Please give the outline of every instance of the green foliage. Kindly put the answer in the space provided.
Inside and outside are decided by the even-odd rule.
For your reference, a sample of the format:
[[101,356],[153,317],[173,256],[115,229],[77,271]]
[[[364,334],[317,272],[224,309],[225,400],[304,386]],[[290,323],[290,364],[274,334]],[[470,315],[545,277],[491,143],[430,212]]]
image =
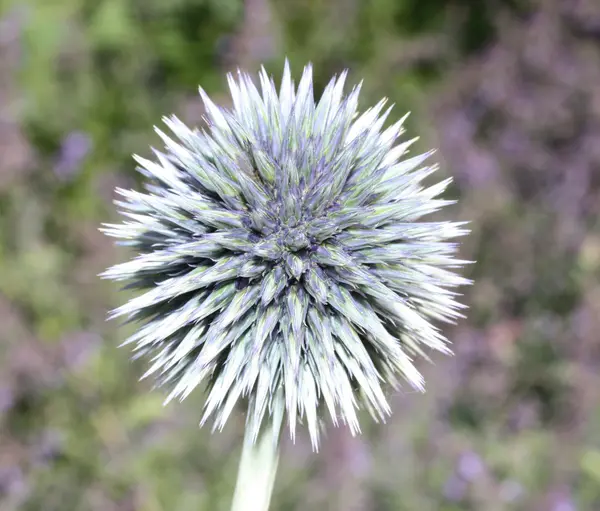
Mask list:
[[[600,264],[597,179],[591,172],[583,186],[590,193],[580,202],[586,213],[580,217],[560,210],[582,168],[597,169],[593,127],[598,124],[590,102],[580,108],[591,116],[574,123],[584,138],[569,145],[552,141],[543,146],[540,173],[531,170],[541,154],[538,145],[557,122],[538,130],[541,114],[562,112],[554,96],[529,118],[529,106],[551,89],[550,68],[559,65],[560,84],[574,89],[599,83],[593,70],[598,61],[591,12],[551,22],[552,30],[580,25],[576,36],[560,36],[560,48],[582,48],[576,59],[553,58],[537,48],[546,41],[535,24],[536,44],[517,37],[524,12],[553,2],[504,2],[501,13],[496,3],[429,0],[272,0],[275,29],[283,35],[267,70],[278,74],[286,54],[296,75],[309,59],[315,66],[315,91],[320,94],[331,75],[350,66],[352,83],[364,78],[363,107],[386,95],[399,111],[413,111],[406,129],[423,134],[422,149],[461,136],[462,124],[433,124],[440,89],[456,90],[476,76],[477,86],[466,92],[462,110],[483,118],[487,129],[465,135],[478,158],[488,139],[504,144],[511,133],[533,156],[524,163],[502,158],[499,148],[493,150],[499,180],[476,185],[462,177],[450,193],[462,195],[460,217],[475,221],[465,257],[478,260],[471,276],[477,282],[464,301],[470,304],[469,321],[446,333],[455,343],[456,359],[422,367],[430,390],[423,397],[406,391],[393,399],[394,419],[384,425],[366,425],[363,438],[352,440],[334,431],[324,438],[322,454],[309,457],[310,443],[303,435],[283,452],[272,509],[352,509],[349,503],[366,502],[363,509],[394,510],[479,511],[549,509],[563,491],[580,511],[600,510],[599,474],[600,422],[597,334]],[[148,155],[148,146],[159,143],[151,128],[165,114],[176,112],[184,117],[200,83],[215,98],[224,88],[224,72],[246,40],[232,42],[245,20],[242,0],[6,0],[0,3],[0,98],[2,103],[0,183],[0,506],[3,511],[228,510],[240,451],[244,417],[234,415],[223,433],[213,434],[196,426],[205,397],[192,395],[185,404],[162,407],[163,394],[136,380],[145,368],[115,346],[133,329],[105,323],[106,311],[124,299],[95,275],[128,255],[114,250],[97,230],[98,223],[113,220],[113,187],[137,187],[131,152]],[[462,71],[496,36],[504,21],[515,30],[506,35],[519,57],[537,59],[535,70],[514,81],[509,95],[484,96],[485,83],[501,87],[501,78],[517,73],[515,59],[495,70],[481,63],[483,77]],[[464,167],[448,160],[441,171],[464,177]],[[554,175],[545,167],[567,155],[563,174]],[[484,101],[495,101],[496,115],[480,114]],[[494,131],[503,118],[510,130],[502,136]],[[580,2],[563,2],[558,13]],[[526,80],[541,75],[539,87]],[[519,145],[507,153],[521,157]],[[474,180],[485,175],[482,163]],[[539,198],[550,188],[548,203]],[[520,115],[530,136],[523,135]]]

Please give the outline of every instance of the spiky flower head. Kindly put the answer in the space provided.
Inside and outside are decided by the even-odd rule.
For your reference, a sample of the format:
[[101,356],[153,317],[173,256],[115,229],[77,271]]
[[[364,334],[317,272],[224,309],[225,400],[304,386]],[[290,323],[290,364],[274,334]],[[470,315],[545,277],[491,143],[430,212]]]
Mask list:
[[423,379],[413,363],[414,356],[426,356],[423,347],[448,353],[447,341],[431,320],[452,320],[460,315],[454,288],[468,282],[451,271],[464,263],[454,258],[457,244],[447,241],[465,233],[460,223],[417,221],[451,202],[437,198],[451,180],[426,188],[421,183],[436,167],[422,165],[432,152],[402,159],[415,139],[398,143],[405,117],[387,129],[382,128],[390,111],[384,99],[358,117],[357,108],[360,85],[344,95],[345,72],[330,81],[318,102],[313,99],[312,68],[307,66],[296,89],[287,62],[279,92],[264,69],[260,72],[260,92],[246,73],[228,77],[234,108],[218,108],[200,88],[206,112],[206,129],[190,129],[175,117],[163,119],[177,140],[156,129],[166,146],[165,152],[154,151],[155,161],[135,157],[148,181],[145,192],[117,189],[124,200],[117,202],[128,221],[104,227],[106,234],[122,239],[140,254],[131,261],[109,268],[102,276],[129,283],[129,287],[146,291],[111,313],[144,324],[125,342],[136,344],[137,353],[154,359],[147,375],[158,373],[158,383],[171,386],[170,398],[184,398],[201,383],[207,392],[203,422],[215,415],[215,427],[222,428],[238,400],[246,402],[248,426],[256,437],[265,416],[285,416],[293,438],[298,421],[306,423],[315,449],[325,408],[336,425],[339,418],[358,432],[357,408],[366,407],[376,419],[384,419],[390,412],[384,390],[405,380],[416,389],[423,390]]

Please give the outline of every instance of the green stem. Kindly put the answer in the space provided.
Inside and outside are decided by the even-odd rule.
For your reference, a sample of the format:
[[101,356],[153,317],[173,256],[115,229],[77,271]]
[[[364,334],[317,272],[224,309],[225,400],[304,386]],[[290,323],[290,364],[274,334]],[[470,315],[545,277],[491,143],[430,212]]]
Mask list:
[[244,439],[244,444],[240,462],[237,481],[231,511],[268,511],[279,458],[279,434],[281,426],[281,419],[274,417],[269,422],[269,427],[264,430],[254,444],[252,436],[252,428],[246,427]]

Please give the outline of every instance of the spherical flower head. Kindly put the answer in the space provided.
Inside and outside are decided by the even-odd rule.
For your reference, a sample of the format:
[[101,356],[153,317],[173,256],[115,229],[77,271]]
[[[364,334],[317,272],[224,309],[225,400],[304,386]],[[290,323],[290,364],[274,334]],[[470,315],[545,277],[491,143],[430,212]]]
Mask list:
[[143,324],[125,343],[135,343],[137,354],[151,356],[153,363],[148,372],[173,390],[168,399],[185,397],[200,384],[207,392],[203,421],[216,416],[215,426],[222,429],[238,400],[246,403],[247,425],[256,437],[265,416],[286,417],[293,438],[298,421],[306,424],[316,449],[325,409],[335,425],[339,419],[358,432],[357,408],[366,407],[377,420],[391,414],[384,390],[403,381],[422,391],[423,379],[412,360],[431,349],[448,353],[447,341],[432,320],[451,321],[460,316],[454,288],[468,282],[453,272],[465,262],[455,259],[456,245],[449,240],[465,233],[461,223],[417,221],[451,202],[439,199],[450,179],[427,188],[421,183],[436,167],[422,165],[432,152],[403,159],[413,140],[399,142],[405,117],[385,130],[385,99],[359,116],[357,112],[360,85],[344,95],[345,72],[330,81],[317,103],[313,97],[311,65],[307,66],[296,89],[286,61],[280,92],[263,68],[260,74],[260,92],[246,73],[228,77],[233,103],[232,110],[217,107],[200,88],[206,111],[206,129],[190,129],[175,117],[164,119],[177,141],[157,130],[166,145],[165,153],[155,151],[155,161],[135,157],[147,179],[146,193],[117,189],[124,200],[117,202],[127,220],[121,224],[104,226],[106,234],[122,239],[140,255],[103,273],[103,277],[130,282],[128,287],[146,291],[112,313]]

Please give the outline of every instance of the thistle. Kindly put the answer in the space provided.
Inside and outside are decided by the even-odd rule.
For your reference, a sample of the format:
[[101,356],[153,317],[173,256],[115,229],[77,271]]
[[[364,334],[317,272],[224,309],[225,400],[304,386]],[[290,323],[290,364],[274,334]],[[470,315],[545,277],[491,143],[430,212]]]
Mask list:
[[167,148],[152,161],[136,156],[140,171],[148,178],[145,192],[117,189],[123,200],[117,202],[127,222],[105,226],[105,233],[120,239],[140,255],[105,272],[104,276],[145,292],[111,313],[144,324],[125,342],[136,345],[137,356],[150,356],[153,362],[145,376],[156,375],[158,383],[170,386],[169,399],[183,399],[199,385],[207,391],[203,422],[214,416],[216,428],[222,429],[236,404],[242,400],[246,410],[247,445],[253,445],[266,418],[277,437],[280,423],[285,418],[293,439],[298,423],[305,423],[316,450],[324,414],[347,425],[353,433],[359,432],[357,409],[366,408],[377,421],[391,414],[385,391],[404,382],[423,391],[423,379],[412,361],[430,349],[450,353],[446,340],[432,320],[452,321],[461,315],[454,288],[469,282],[452,271],[466,262],[455,259],[456,245],[448,240],[466,233],[461,222],[418,222],[423,216],[453,202],[438,198],[451,179],[426,188],[421,182],[436,170],[436,165],[422,165],[432,152],[403,158],[416,139],[398,142],[406,116],[386,129],[382,128],[392,107],[385,109],[386,99],[357,116],[360,85],[344,95],[345,72],[330,81],[317,103],[313,98],[311,65],[307,66],[296,89],[286,63],[279,93],[263,67],[259,90],[246,73],[228,77],[233,109],[218,108],[200,88],[206,111],[206,128],[190,129],[175,117],[163,118],[175,139],[156,129]]

